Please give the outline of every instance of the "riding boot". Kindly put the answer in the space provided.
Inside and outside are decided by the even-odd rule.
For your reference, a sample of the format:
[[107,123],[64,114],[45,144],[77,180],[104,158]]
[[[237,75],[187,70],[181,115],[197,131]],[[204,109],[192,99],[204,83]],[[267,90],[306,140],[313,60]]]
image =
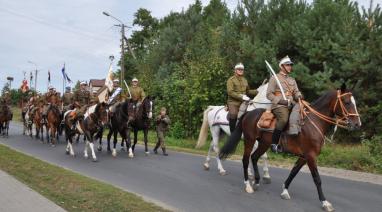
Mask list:
[[159,147],[160,143],[158,141],[154,149],[153,150],[154,153],[157,154],[158,154],[157,150]]
[[231,135],[232,133],[236,127],[236,125],[237,119],[235,118],[231,119],[230,117],[229,122],[229,124]]
[[163,154],[164,156],[168,156],[168,154],[166,152],[166,148],[164,147],[162,147]]
[[282,152],[282,148],[280,144],[279,146],[279,141],[281,134],[282,131],[277,129],[275,129],[273,133],[272,138],[271,151],[276,153],[280,153]]

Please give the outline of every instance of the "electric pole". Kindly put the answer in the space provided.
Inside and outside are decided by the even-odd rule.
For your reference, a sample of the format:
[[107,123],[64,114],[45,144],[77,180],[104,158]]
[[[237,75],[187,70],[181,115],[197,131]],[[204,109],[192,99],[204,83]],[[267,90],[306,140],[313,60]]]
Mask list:
[[125,26],[122,22],[121,25],[121,67],[120,82],[122,86],[124,79],[124,70],[125,72],[124,60],[125,56],[124,58],[125,46],[124,42],[125,34]]

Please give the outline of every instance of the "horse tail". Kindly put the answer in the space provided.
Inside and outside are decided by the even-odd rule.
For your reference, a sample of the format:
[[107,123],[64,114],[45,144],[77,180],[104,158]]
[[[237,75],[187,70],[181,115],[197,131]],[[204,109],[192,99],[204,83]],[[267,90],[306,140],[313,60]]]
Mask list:
[[242,121],[245,116],[248,113],[246,113],[242,115],[238,122],[237,126],[227,141],[221,149],[219,154],[219,158],[222,159],[226,159],[230,154],[234,153],[239,142],[241,138],[243,129],[242,128]]
[[194,148],[200,148],[205,145],[206,139],[207,141],[208,131],[208,114],[212,109],[213,111],[213,107],[210,106],[204,111],[203,116],[203,120],[199,135],[196,147]]

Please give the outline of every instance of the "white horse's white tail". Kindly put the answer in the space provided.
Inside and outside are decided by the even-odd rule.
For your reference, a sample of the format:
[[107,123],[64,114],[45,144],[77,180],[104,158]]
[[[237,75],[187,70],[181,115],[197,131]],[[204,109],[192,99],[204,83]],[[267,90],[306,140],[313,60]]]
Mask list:
[[196,148],[202,148],[200,147],[204,146],[208,136],[208,128],[209,130],[208,121],[208,112],[214,109],[210,106],[204,111],[203,116],[203,120],[199,135],[197,143]]

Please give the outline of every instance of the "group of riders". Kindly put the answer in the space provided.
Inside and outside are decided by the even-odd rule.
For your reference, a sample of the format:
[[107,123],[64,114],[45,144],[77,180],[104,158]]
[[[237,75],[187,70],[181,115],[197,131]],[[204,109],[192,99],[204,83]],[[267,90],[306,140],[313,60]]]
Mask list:
[[[30,120],[33,120],[33,117],[36,112],[42,112],[41,124],[47,124],[47,114],[50,108],[54,107],[58,109],[63,125],[63,118],[66,111],[72,110],[76,111],[69,114],[71,119],[77,121],[82,121],[88,108],[100,102],[96,92],[92,94],[89,90],[86,81],[81,81],[79,89],[73,92],[72,92],[70,87],[65,87],[65,92],[62,96],[53,86],[49,86],[48,92],[43,95],[33,92],[29,92],[28,100],[26,105],[23,109],[24,114],[30,114]],[[138,108],[145,97],[144,90],[139,86],[137,78],[133,78],[129,92],[129,97],[122,93],[118,80],[113,80],[114,87],[112,91],[106,96],[106,100],[112,112],[116,105],[119,104],[129,98],[134,103],[136,108]]]
[[[291,119],[296,119],[298,115],[297,101],[304,98],[299,90],[295,79],[289,75],[292,71],[293,63],[287,55],[279,61],[279,73],[276,74],[277,78],[273,75],[269,81],[266,96],[272,102],[271,111],[275,115],[277,122],[272,137],[272,141],[271,150],[274,152],[282,152],[281,145],[278,145],[281,134],[288,123],[290,113],[292,112]],[[251,90],[245,77],[244,76],[244,65],[241,62],[234,67],[234,75],[227,80],[227,90],[228,98],[227,102],[228,108],[228,115],[230,131],[233,132],[236,126],[238,118],[246,111],[248,104],[251,98],[257,95],[257,90]],[[298,126],[295,124],[289,126],[289,134],[296,135],[298,134]],[[286,91],[284,93],[286,99],[283,98],[282,91]],[[277,80],[279,81],[282,88],[279,87]]]

